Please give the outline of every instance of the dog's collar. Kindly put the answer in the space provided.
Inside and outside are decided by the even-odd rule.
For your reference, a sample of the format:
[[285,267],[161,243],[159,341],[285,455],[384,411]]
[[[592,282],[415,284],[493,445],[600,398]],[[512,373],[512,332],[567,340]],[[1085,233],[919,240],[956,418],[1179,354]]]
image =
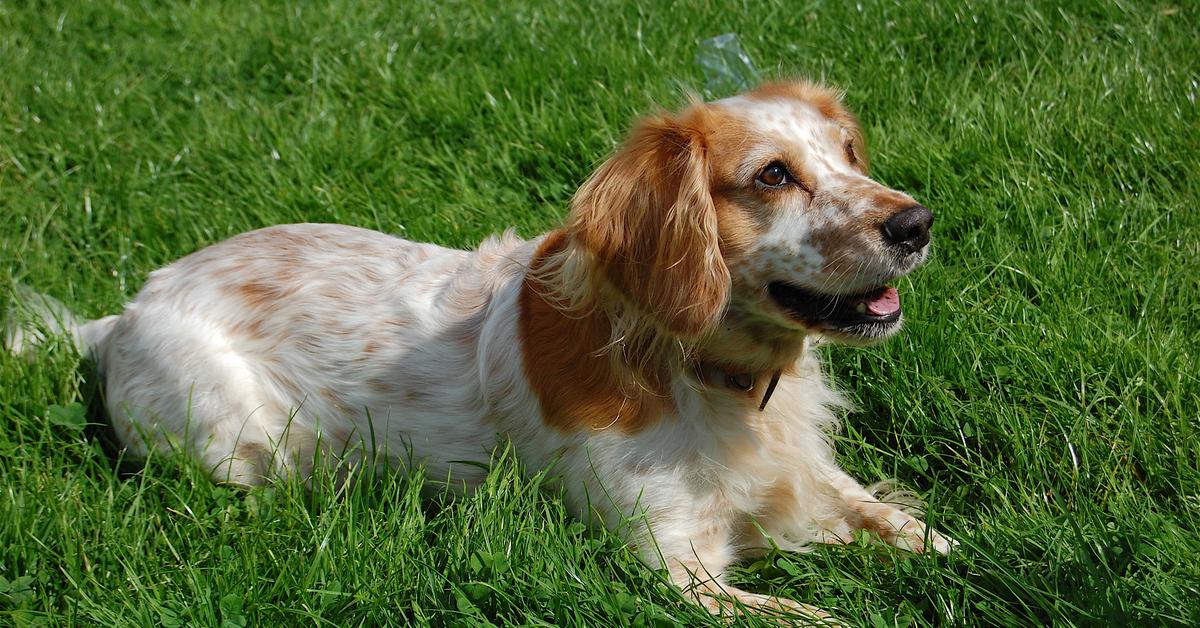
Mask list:
[[[738,392],[747,393],[754,391],[759,379],[757,373],[731,371],[715,364],[698,362],[696,366],[697,375],[702,383],[709,386],[719,385]],[[774,391],[781,375],[781,371],[777,370],[772,373],[763,395],[759,407],[759,412],[764,410]]]

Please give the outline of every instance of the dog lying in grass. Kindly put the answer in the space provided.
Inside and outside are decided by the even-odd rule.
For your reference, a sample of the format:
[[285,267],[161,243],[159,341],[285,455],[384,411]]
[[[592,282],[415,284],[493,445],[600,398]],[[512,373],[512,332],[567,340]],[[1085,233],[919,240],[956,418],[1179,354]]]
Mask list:
[[[813,619],[826,616],[816,608],[734,589],[722,580],[727,567],[745,553],[771,545],[796,550],[815,542],[845,542],[859,529],[914,552],[947,552],[953,543],[905,511],[881,501],[836,465],[828,437],[843,401],[827,382],[812,348],[817,339],[869,344],[895,334],[902,322],[900,296],[889,284],[920,265],[928,255],[932,213],[910,197],[868,178],[866,149],[857,123],[832,90],[800,81],[767,84],[746,94],[641,120],[623,145],[579,188],[564,226],[527,242],[509,234],[486,241],[475,251],[450,250],[348,226],[304,224],[263,228],[203,249],[151,274],[138,296],[120,314],[65,327],[101,370],[112,425],[129,453],[179,449],[204,464],[218,481],[252,486],[281,475],[309,476],[318,457],[352,466],[380,456],[402,465],[411,453],[434,479],[450,478],[468,489],[484,478],[480,465],[502,439],[510,440],[528,468],[555,467],[570,507],[583,518],[623,529],[648,564],[663,568],[688,595],[717,613],[733,605],[795,610]],[[17,351],[32,338],[13,327],[9,344]]]

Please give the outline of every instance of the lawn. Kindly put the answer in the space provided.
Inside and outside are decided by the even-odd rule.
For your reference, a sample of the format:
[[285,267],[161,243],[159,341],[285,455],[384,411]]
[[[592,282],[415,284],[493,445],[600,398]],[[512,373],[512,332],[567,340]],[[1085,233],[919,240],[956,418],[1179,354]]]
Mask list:
[[[829,369],[857,403],[837,439],[841,464],[862,480],[894,477],[927,499],[930,519],[963,545],[950,557],[920,557],[865,543],[743,562],[732,577],[741,587],[818,604],[857,626],[1200,624],[1200,242],[1200,9],[1193,3],[820,2],[684,3],[362,2],[327,3],[0,2],[0,294],[18,282],[55,296],[90,318],[118,311],[152,270],[188,252],[248,229],[284,222],[342,222],[463,248],[512,225],[528,237],[558,224],[574,190],[640,114],[677,106],[705,82],[694,56],[700,39],[735,31],[765,77],[810,76],[844,87],[868,134],[875,177],[912,194],[937,214],[933,262],[902,283],[910,320],[902,334],[882,347],[829,349]],[[109,625],[449,624],[656,625],[719,623],[687,604],[610,535],[588,532],[501,451],[486,487],[471,497],[422,499],[422,481],[395,474],[357,483],[347,495],[285,483],[247,493],[214,485],[193,466],[168,459],[125,461],[105,439],[77,356],[53,344],[29,360],[0,356],[0,624]]]

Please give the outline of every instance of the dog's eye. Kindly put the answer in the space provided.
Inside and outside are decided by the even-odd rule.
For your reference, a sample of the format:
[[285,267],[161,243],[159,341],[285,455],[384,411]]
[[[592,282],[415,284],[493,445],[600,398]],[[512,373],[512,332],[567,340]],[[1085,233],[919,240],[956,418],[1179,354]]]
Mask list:
[[794,180],[785,166],[780,162],[772,162],[758,175],[757,181],[765,186],[773,188],[779,188]]
[[848,161],[851,165],[858,165],[858,160],[857,155],[852,142],[848,141],[845,145],[845,150]]

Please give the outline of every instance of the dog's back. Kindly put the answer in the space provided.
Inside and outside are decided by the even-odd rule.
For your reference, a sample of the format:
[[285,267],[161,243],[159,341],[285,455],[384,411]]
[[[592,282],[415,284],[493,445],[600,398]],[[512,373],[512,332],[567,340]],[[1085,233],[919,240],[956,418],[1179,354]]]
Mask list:
[[[487,380],[520,372],[516,361],[495,360],[464,371],[463,365],[476,363],[492,303],[521,275],[509,256],[522,254],[516,238],[495,241],[472,253],[406,241],[354,227],[309,224],[272,227],[245,234],[202,250],[152,274],[134,301],[119,316],[103,319],[111,331],[88,346],[105,378],[106,403],[117,434],[135,456],[151,449],[182,448],[208,466],[217,480],[253,485],[274,474],[292,472],[308,476],[317,449],[352,463],[365,454],[380,454],[401,463],[415,451],[434,477],[445,476],[452,461],[484,461],[495,444],[495,429],[485,429]],[[459,465],[455,479],[471,482],[480,473],[477,467]]]

